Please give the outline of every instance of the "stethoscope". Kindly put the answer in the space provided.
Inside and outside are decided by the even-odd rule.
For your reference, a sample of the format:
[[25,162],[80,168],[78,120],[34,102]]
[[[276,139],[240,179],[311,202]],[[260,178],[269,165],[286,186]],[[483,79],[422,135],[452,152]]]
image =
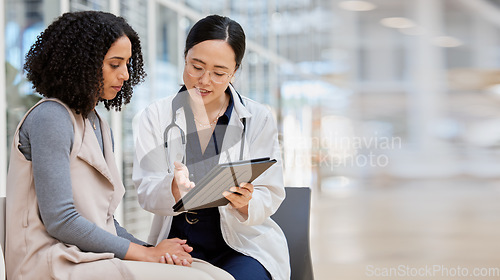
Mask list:
[[[182,148],[184,154],[182,158],[182,164],[186,164],[185,160],[186,156],[186,138],[185,133],[181,127],[176,123],[176,112],[182,106],[176,107],[172,101],[172,115],[170,124],[165,128],[163,136],[164,142],[165,154],[166,152],[167,170],[170,174],[173,170],[172,164],[170,161],[170,153],[168,147],[168,134],[171,130],[176,129],[179,131],[181,140]],[[243,154],[245,142],[246,122],[246,118],[242,118],[241,120],[243,124],[243,129],[241,137],[240,155],[239,160],[243,160]],[[243,99],[239,93],[235,91],[241,103],[244,105]],[[183,91],[184,87],[182,87],[178,94]]]

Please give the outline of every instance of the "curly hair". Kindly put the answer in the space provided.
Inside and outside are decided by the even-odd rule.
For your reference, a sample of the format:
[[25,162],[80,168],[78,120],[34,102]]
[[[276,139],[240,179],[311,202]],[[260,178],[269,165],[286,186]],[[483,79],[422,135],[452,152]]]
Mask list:
[[[102,101],[107,109],[114,107],[116,111],[120,111],[123,105],[129,103],[132,96],[134,86],[144,81],[145,75],[140,40],[138,35],[128,24],[125,19],[106,12],[94,11],[77,12],[65,13],[48,26],[38,37],[26,56],[26,62],[24,66],[28,80],[32,82],[33,88],[43,96],[59,99],[80,114],[86,116],[95,106],[98,101]],[[114,42],[122,36],[127,36],[132,43],[132,55],[128,66],[129,78],[113,100],[105,100],[100,98],[103,88],[103,74],[102,70],[104,57]]]

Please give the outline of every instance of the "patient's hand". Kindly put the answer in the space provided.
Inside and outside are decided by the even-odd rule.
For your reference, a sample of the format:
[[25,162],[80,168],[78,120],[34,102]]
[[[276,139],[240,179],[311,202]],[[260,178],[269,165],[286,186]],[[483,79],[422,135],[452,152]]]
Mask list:
[[190,266],[192,262],[192,258],[189,253],[194,249],[186,244],[186,240],[182,240],[177,238],[167,239],[162,241],[155,247],[146,247],[131,242],[124,259],[129,260],[151,262],[157,262],[164,263],[187,266]]
[[182,240],[178,238],[174,238],[172,239],[165,239],[160,242],[154,249],[161,251],[163,255],[162,254],[160,258],[160,262],[165,263],[179,265],[187,266],[191,266],[192,261],[193,261],[191,256],[189,253],[194,249],[186,244],[186,240]]

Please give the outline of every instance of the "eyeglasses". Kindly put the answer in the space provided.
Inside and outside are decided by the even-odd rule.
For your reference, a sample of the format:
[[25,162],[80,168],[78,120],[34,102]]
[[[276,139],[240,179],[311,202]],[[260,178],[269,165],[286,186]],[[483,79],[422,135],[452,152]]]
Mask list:
[[186,62],[186,65],[185,65],[187,73],[191,76],[195,78],[199,78],[203,76],[205,72],[209,72],[209,75],[211,79],[214,83],[221,84],[226,82],[229,80],[228,79],[233,75],[226,72],[218,70],[213,71],[209,71],[204,68],[203,66],[196,64]]

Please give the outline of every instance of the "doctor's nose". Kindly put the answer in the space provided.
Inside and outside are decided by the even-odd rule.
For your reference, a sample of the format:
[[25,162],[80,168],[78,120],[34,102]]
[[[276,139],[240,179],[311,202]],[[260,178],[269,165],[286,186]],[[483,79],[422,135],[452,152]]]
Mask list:
[[205,71],[202,76],[199,77],[199,80],[200,84],[209,84],[211,81],[210,73],[209,71]]

